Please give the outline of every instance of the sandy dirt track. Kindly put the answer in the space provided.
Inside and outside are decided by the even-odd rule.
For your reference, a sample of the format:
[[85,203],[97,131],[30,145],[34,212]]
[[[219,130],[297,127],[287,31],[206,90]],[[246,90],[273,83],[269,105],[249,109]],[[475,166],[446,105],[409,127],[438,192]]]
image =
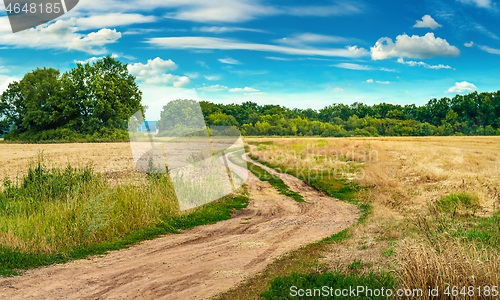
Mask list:
[[[262,270],[277,257],[284,253],[336,233],[353,224],[358,216],[358,212],[354,206],[326,196],[291,175],[280,175],[292,190],[300,192],[309,203],[299,203],[281,195],[266,182],[261,182],[252,174],[247,182],[251,195],[251,201],[247,208],[235,213],[231,219],[211,225],[201,226],[177,235],[170,235],[142,243],[128,249],[110,252],[107,256],[72,262],[29,271],[22,276],[0,279],[0,299],[205,299],[234,287],[244,279]],[[261,166],[272,173],[278,174],[269,168]]]

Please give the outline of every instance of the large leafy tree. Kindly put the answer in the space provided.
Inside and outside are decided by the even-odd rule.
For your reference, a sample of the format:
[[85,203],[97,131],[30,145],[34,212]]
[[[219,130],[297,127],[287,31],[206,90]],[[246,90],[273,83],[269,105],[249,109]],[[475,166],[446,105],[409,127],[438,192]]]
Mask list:
[[141,104],[142,94],[137,85],[134,76],[128,73],[127,66],[109,56],[93,63],[81,64],[63,76],[64,90],[65,88],[65,111],[67,116],[70,116],[69,121],[72,127],[76,127],[83,132],[95,132],[101,128],[122,129],[127,129],[127,122],[131,115],[142,108]]
[[81,64],[61,76],[59,71],[51,68],[38,69],[26,74],[22,80],[10,84],[7,90],[1,95],[0,104],[0,133],[10,131],[9,136],[16,137],[23,135],[38,135],[46,131],[54,131],[64,129],[76,134],[92,135],[98,132],[118,130],[126,130],[129,117],[139,110],[143,110],[141,104],[142,94],[137,85],[134,76],[128,73],[127,66],[109,56],[92,63]]
[[18,82],[14,82],[9,85],[7,90],[3,92],[0,102],[0,115],[3,115],[4,130],[6,131],[10,125],[14,125],[12,129],[13,133],[20,133],[28,131],[32,131],[37,132],[50,129],[54,129],[61,125],[53,115],[57,109],[61,94],[61,88],[60,75],[59,71],[51,68],[37,69],[27,74]]

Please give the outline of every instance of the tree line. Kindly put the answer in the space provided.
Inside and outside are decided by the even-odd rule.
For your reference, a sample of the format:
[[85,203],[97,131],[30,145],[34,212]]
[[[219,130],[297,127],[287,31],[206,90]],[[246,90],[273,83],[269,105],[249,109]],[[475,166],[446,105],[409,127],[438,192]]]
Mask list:
[[205,101],[200,102],[207,126],[217,125],[238,127],[244,135],[253,136],[265,135],[288,136],[316,136],[333,137],[356,136],[401,136],[500,135],[500,91],[491,93],[479,93],[475,92],[465,95],[457,95],[451,98],[432,99],[422,106],[410,105],[401,105],[384,103],[371,105],[356,102],[350,105],[342,104],[333,104],[320,110],[289,108],[278,105],[261,105],[251,102],[245,102],[241,104],[217,104]]

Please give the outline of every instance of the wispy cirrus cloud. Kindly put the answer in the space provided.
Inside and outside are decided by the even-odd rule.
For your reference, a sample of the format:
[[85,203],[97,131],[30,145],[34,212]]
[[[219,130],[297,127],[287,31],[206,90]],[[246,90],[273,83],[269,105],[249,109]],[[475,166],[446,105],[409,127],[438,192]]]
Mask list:
[[237,60],[230,58],[225,58],[223,59],[218,59],[221,63],[228,64],[236,65],[241,64],[243,64]]
[[303,48],[266,44],[243,42],[227,39],[208,37],[166,37],[162,38],[151,38],[146,42],[159,48],[172,49],[207,49],[230,50],[247,50],[254,51],[275,52],[296,55],[323,56],[331,56],[355,58],[368,55],[368,51],[366,49],[355,46],[349,46],[345,48],[336,49],[314,48]]
[[413,67],[414,66],[422,66],[426,68],[433,69],[452,69],[452,67],[448,65],[438,64],[440,65],[430,65],[424,62],[420,61],[421,62],[413,61],[406,61],[402,58],[398,58],[398,63],[405,64]]
[[235,27],[215,26],[205,26],[201,27],[196,27],[192,29],[195,31],[205,32],[214,33],[218,33],[216,34],[223,33],[240,31],[259,32],[263,33],[267,32],[263,30],[249,28]]

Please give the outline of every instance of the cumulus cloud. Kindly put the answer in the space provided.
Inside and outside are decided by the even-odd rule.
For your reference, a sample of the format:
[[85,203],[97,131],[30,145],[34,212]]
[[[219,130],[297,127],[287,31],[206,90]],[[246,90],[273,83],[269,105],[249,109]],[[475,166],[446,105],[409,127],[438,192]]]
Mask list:
[[222,63],[229,64],[243,64],[237,60],[230,58],[226,58],[224,59],[220,59],[218,60]]
[[229,87],[225,86],[217,84],[218,85],[207,86],[199,88],[197,89],[210,92],[214,92],[218,91],[227,90],[228,88]]
[[[100,57],[92,57],[88,59],[82,61],[74,60],[75,63],[85,64],[91,62],[93,62],[104,58],[107,56],[102,56]],[[116,54],[112,54],[111,57],[113,58],[117,58],[120,57]]]
[[138,80],[148,84],[156,85],[161,84],[171,84],[175,87],[182,87],[192,84],[191,80],[186,76],[181,76],[169,74],[166,73],[167,71],[174,70],[177,68],[176,64],[171,60],[164,60],[158,57],[154,59],[149,59],[146,64],[138,63],[128,65],[128,69],[131,74],[135,76]]
[[131,74],[135,76],[140,80],[144,77],[151,77],[170,70],[175,70],[177,67],[175,63],[171,60],[164,60],[158,57],[157,58],[148,60],[147,64],[137,63],[128,65],[128,69]]
[[13,81],[17,81],[21,80],[19,78],[11,77],[3,75],[0,75],[0,95],[6,90],[7,90],[9,84],[15,82]]
[[454,57],[459,56],[460,52],[458,48],[452,46],[444,39],[436,38],[433,33],[428,33],[424,36],[413,35],[411,37],[405,34],[397,36],[395,44],[390,38],[385,37],[378,40],[373,48],[371,46],[371,55],[373,60],[381,60],[396,57],[403,57],[424,59],[438,56],[449,57]]
[[323,56],[330,56],[356,58],[363,56],[368,55],[368,51],[366,49],[355,46],[349,46],[345,48],[337,48],[331,49],[327,48],[293,47],[278,45],[252,43],[235,41],[236,40],[208,37],[166,37],[162,38],[150,38],[147,42],[159,48],[170,49],[207,49],[230,50],[249,50],[256,51],[275,52],[296,55]]
[[369,79],[364,82],[366,83],[372,83],[375,81],[373,79]]
[[253,92],[261,92],[258,90],[253,88],[247,87],[243,88],[235,88],[229,89],[229,92],[246,92],[244,93]]
[[464,43],[464,46],[467,47],[473,47],[474,43],[472,40],[470,43]]
[[2,34],[0,41],[0,46],[16,48],[51,49],[62,49],[82,51],[92,54],[100,54],[108,52],[105,45],[117,42],[122,35],[114,29],[103,28],[96,32],[85,34],[78,33],[79,28],[70,21],[59,20],[54,23],[46,24],[27,30],[15,34],[11,33]]
[[414,66],[422,66],[426,68],[433,69],[452,69],[452,67],[448,65],[438,64],[440,65],[430,65],[424,62],[410,61],[404,61],[404,59],[403,58],[399,58],[398,61],[398,63],[405,64],[413,67]]
[[462,81],[464,82],[456,82],[454,86],[448,89],[446,92],[451,93],[460,93],[466,91],[472,91],[477,90],[477,87],[473,84],[466,81]]
[[417,28],[429,28],[434,29],[438,28],[443,26],[439,24],[429,15],[424,15],[426,16],[423,16],[422,20],[417,20],[416,24],[412,27]]

